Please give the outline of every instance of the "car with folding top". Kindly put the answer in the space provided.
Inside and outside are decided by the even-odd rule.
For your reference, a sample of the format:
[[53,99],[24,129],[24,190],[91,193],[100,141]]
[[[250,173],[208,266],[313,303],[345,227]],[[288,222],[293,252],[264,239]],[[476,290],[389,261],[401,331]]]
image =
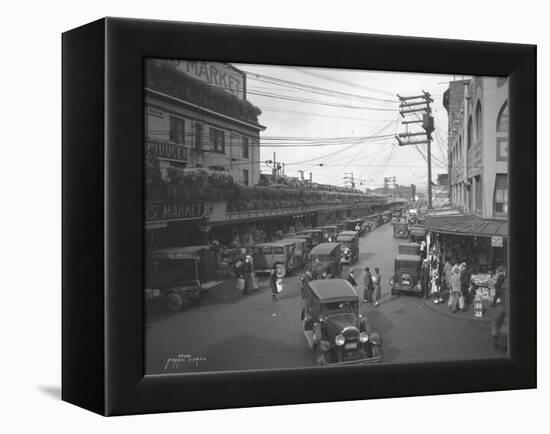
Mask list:
[[[268,243],[261,243],[254,246],[252,255],[255,274],[270,273],[274,266],[278,277],[282,278],[300,268],[303,264],[303,250],[297,250],[297,239],[284,239],[279,241]],[[303,244],[305,247],[305,240]]]
[[341,259],[341,263],[350,265],[354,263],[358,260],[359,252],[359,237],[358,232],[352,231],[342,231],[338,236],[336,240],[340,245],[342,253]]
[[402,292],[410,292],[422,295],[422,291],[420,283],[420,278],[422,259],[420,255],[403,254],[399,254],[395,257],[394,264],[394,271],[393,275],[390,279],[391,294],[396,295]]
[[220,282],[215,271],[215,263],[208,246],[189,246],[187,247],[174,247],[154,250],[146,256],[145,279],[145,298],[146,306],[161,300],[163,304],[171,310],[176,311],[191,303],[196,302],[200,299],[201,295]]
[[315,364],[319,366],[330,365],[362,364],[380,362],[383,358],[382,340],[380,334],[371,325],[367,316],[359,312],[359,296],[355,290],[348,281],[341,279],[327,279],[325,280],[313,280],[305,282],[303,305],[301,316],[304,332],[309,348],[313,351]]
[[308,261],[308,268],[313,279],[326,279],[340,277],[342,272],[341,257],[341,247],[339,243],[322,243],[313,248],[309,254]]

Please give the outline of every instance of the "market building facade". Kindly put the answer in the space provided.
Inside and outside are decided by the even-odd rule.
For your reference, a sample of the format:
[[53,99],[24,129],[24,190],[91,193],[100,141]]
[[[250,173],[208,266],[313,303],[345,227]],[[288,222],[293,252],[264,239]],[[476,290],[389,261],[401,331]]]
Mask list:
[[449,256],[455,256],[454,260],[466,260],[473,261],[483,269],[494,269],[497,265],[507,266],[508,239],[508,83],[506,78],[474,77],[472,79],[451,82],[448,89],[444,94],[444,105],[448,113],[449,122],[448,139],[448,176],[450,204],[452,208],[433,213],[426,221],[427,228],[435,234],[442,234],[450,249],[455,249]]

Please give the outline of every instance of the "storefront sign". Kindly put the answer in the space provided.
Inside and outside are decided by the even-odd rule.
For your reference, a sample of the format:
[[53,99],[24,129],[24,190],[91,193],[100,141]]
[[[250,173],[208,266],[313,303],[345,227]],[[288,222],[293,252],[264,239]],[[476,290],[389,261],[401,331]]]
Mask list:
[[184,145],[170,144],[163,144],[148,143],[146,146],[146,154],[153,155],[160,158],[182,162],[189,162],[189,147]]
[[491,239],[491,246],[494,247],[503,247],[503,238],[498,236],[492,236]]
[[221,88],[230,93],[242,99],[246,99],[245,94],[245,74],[227,64],[214,62],[190,61],[181,60],[176,63],[177,68],[184,72],[209,84]]
[[200,219],[206,216],[206,212],[207,210],[204,203],[181,203],[159,202],[151,202],[146,203],[145,216],[146,221],[167,221],[172,220],[176,221]]

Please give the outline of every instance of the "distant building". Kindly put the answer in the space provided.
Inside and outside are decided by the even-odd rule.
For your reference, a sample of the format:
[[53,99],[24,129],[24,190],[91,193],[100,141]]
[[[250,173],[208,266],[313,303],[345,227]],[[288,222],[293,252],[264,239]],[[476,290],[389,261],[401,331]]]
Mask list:
[[259,182],[260,166],[259,132],[266,129],[257,121],[261,111],[246,100],[246,74],[229,64],[212,62],[184,61],[148,59],[146,63],[145,94],[145,143],[147,155],[157,160],[162,174],[165,178],[169,167],[196,168],[228,172],[236,182],[245,185],[255,185]]

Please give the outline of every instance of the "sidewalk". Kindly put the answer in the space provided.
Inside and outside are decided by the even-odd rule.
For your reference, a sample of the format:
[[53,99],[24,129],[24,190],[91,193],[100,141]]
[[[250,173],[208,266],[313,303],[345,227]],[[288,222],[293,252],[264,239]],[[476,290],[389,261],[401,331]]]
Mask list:
[[490,323],[499,315],[502,310],[502,304],[498,303],[496,307],[492,307],[491,302],[487,301],[482,301],[483,305],[483,317],[474,317],[474,306],[473,299],[470,304],[466,306],[464,311],[457,311],[456,313],[452,313],[447,303],[448,298],[443,302],[435,305],[431,299],[424,299],[423,302],[426,307],[431,310],[451,318],[466,320],[472,320]]

